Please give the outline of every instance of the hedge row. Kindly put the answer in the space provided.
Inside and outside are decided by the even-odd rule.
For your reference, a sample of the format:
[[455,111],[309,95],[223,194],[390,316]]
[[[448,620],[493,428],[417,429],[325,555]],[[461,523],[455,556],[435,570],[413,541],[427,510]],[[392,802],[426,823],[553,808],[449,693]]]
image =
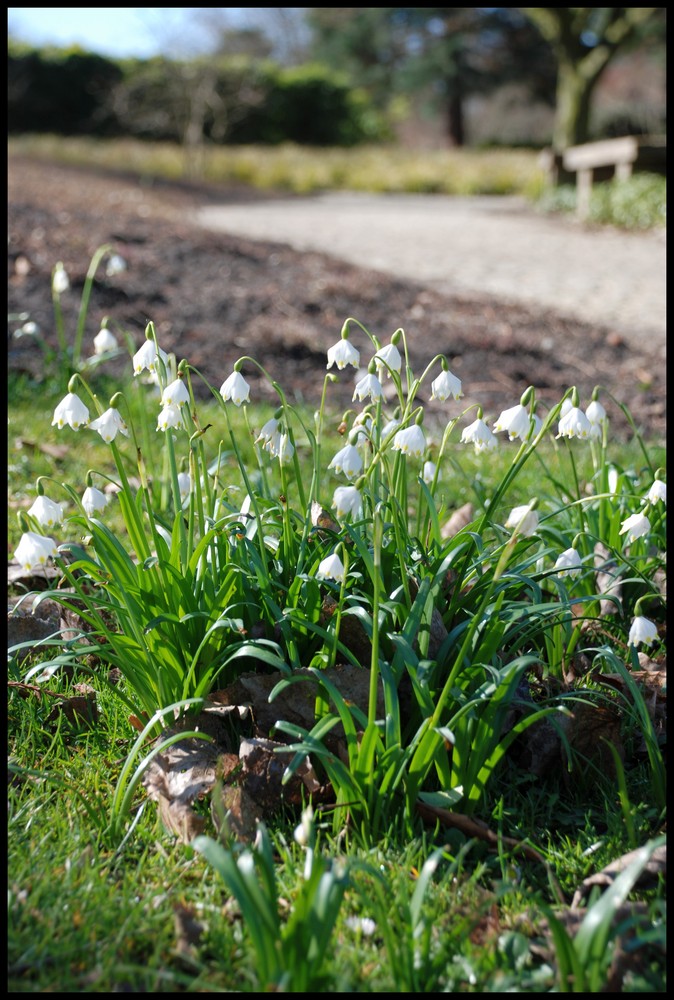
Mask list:
[[122,136],[161,141],[197,142],[204,138],[222,144],[293,142],[314,145],[351,145],[387,138],[385,126],[362,91],[353,90],[341,76],[319,64],[285,69],[271,62],[222,57],[181,62],[158,57],[148,60],[115,60],[76,49],[30,49],[10,42],[8,57],[8,128],[10,135],[47,132],[65,135]]

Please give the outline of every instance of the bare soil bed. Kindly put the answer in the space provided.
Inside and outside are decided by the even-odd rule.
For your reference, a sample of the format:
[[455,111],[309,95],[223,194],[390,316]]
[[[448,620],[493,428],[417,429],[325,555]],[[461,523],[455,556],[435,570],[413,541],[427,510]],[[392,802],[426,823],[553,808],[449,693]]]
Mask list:
[[[104,315],[131,333],[139,347],[148,321],[154,321],[162,348],[188,360],[217,389],[241,355],[251,355],[263,364],[291,399],[318,402],[328,349],[338,338],[345,318],[353,316],[385,344],[399,326],[407,335],[414,372],[418,375],[437,353],[447,354],[452,371],[462,379],[465,396],[461,403],[481,402],[488,420],[516,402],[528,384],[535,385],[539,399],[552,406],[569,386],[576,385],[585,406],[595,385],[602,385],[629,408],[639,428],[650,438],[665,438],[665,373],[661,352],[644,345],[638,352],[611,328],[576,321],[561,314],[495,302],[493,298],[442,295],[419,284],[356,267],[320,253],[299,253],[279,243],[254,241],[204,230],[188,221],[188,211],[199,205],[268,197],[252,190],[142,181],[136,177],[10,158],[8,165],[8,313],[27,313],[50,343],[56,344],[50,286],[51,271],[62,260],[72,284],[61,300],[68,329],[73,337],[84,278],[94,251],[106,242],[127,261],[127,271],[108,277],[101,267],[92,293],[85,345],[86,353]],[[42,357],[29,338],[15,339],[11,333],[20,323],[9,321],[8,361],[10,378],[21,371],[39,379]],[[354,380],[345,371],[329,396],[338,410],[350,405]],[[253,398],[272,400],[275,394],[248,364],[243,371],[253,387]],[[625,436],[630,430],[619,408],[603,395],[614,432]],[[354,326],[353,341],[369,356],[364,336]]]

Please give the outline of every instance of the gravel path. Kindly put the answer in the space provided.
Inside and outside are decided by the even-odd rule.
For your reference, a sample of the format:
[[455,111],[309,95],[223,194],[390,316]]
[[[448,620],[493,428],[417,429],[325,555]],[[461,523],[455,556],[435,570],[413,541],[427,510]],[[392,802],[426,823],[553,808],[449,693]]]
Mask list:
[[206,207],[197,210],[193,220],[207,228],[255,239],[284,243],[297,250],[325,252],[351,263],[426,284],[446,294],[476,293],[526,305],[540,305],[570,317],[603,324],[638,346],[646,337],[652,347],[662,345],[663,356],[666,334],[666,231],[635,233],[583,227],[573,220],[539,216],[524,199],[514,196],[456,197],[433,195],[373,195],[357,193],[329,193],[314,197]]

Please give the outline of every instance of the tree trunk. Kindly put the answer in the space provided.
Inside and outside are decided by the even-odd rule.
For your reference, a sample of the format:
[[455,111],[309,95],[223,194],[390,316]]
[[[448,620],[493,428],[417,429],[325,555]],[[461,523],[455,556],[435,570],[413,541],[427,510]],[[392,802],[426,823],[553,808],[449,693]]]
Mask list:
[[562,151],[568,147],[586,142],[589,137],[590,114],[593,92],[598,76],[588,77],[577,64],[566,61],[559,61],[556,100],[556,112],[553,137],[553,145],[556,151]]
[[448,98],[447,107],[447,134],[450,146],[455,147],[462,147],[465,142],[465,128],[464,111],[462,95],[458,89],[454,89]]

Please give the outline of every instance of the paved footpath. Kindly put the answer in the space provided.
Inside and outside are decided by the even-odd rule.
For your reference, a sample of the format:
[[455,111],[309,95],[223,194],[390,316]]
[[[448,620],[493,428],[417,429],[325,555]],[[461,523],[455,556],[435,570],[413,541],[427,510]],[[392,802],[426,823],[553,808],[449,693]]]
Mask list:
[[617,331],[638,346],[647,338],[650,346],[666,345],[666,231],[639,233],[584,227],[574,220],[540,216],[522,197],[510,196],[377,195],[335,192],[315,196],[206,207],[197,211],[196,220],[201,226],[250,238],[284,243],[299,251],[320,251],[358,265],[431,286],[444,293],[485,295],[530,306],[540,306]]

